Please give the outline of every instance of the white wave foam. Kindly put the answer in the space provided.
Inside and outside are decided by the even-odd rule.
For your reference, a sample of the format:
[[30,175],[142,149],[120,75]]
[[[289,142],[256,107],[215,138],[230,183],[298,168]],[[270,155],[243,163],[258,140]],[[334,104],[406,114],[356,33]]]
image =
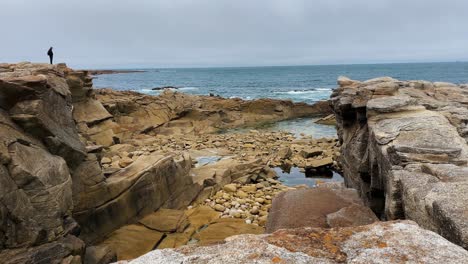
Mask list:
[[236,96],[230,96],[229,99],[238,99],[247,100],[251,100],[253,99],[249,96],[244,97]]
[[199,88],[197,87],[183,87],[179,88],[174,90],[199,90]]
[[141,93],[146,94],[152,95],[154,94],[158,94],[161,92],[159,91],[158,91],[150,89],[133,89],[135,90],[130,90],[132,91]]

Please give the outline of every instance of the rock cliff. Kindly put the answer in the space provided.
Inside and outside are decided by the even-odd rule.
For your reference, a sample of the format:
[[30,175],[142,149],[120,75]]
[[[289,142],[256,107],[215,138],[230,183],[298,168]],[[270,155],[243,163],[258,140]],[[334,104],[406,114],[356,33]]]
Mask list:
[[341,143],[341,158],[346,184],[357,189],[372,209],[384,219],[412,219],[423,227],[434,231],[465,248],[468,248],[468,224],[467,220],[468,200],[468,87],[448,83],[417,81],[400,81],[387,77],[369,80],[364,82],[355,81],[340,76],[339,87],[334,92],[331,99],[337,122],[339,139]]

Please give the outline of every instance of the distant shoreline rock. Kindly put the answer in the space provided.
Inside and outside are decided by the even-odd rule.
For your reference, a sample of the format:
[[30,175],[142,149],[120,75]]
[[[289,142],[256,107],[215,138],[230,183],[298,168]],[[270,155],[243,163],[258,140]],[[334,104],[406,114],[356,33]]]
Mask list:
[[172,89],[178,89],[182,87],[172,86],[163,86],[161,87],[156,87],[151,89],[153,90],[157,90]]
[[132,73],[141,73],[146,72],[148,71],[140,70],[87,70],[89,74],[94,76],[98,75],[111,74],[115,74]]

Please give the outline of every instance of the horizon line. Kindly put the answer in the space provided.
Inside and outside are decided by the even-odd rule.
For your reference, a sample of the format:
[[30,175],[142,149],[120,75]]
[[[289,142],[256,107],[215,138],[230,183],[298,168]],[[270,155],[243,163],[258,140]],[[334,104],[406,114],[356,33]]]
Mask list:
[[162,67],[154,66],[146,66],[124,67],[120,67],[118,66],[114,68],[112,67],[79,67],[78,70],[134,70],[157,69],[199,69],[222,68],[265,68],[282,67],[286,67],[325,66],[342,66],[365,65],[380,65],[403,64],[426,64],[431,63],[435,64],[446,63],[468,63],[468,60],[459,60],[454,61],[433,61],[423,62],[419,61],[411,62],[384,62],[362,63],[336,63],[314,64],[302,64],[280,65],[254,65],[246,66],[248,65],[240,66],[166,66]]

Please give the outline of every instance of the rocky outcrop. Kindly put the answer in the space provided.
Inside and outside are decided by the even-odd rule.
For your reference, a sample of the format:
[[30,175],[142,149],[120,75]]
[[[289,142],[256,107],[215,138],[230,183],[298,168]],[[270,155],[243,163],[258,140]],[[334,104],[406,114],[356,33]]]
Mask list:
[[68,70],[65,65],[55,65],[20,63],[15,65],[4,64],[0,66],[0,210],[0,257],[3,263],[59,263],[63,260],[80,261],[84,251],[84,242],[75,237],[79,234],[79,228],[72,216],[73,206],[71,170],[80,164],[86,155],[85,146],[80,140],[72,115],[72,97],[66,81]]
[[113,253],[105,250],[89,250],[86,255],[82,239],[88,243],[99,239],[131,221],[135,221],[161,207],[178,208],[187,206],[198,194],[202,187],[193,183],[189,172],[193,163],[187,153],[167,153],[163,155],[155,153],[139,156],[127,163],[121,161],[125,168],[111,173],[103,171],[101,161],[103,146],[111,146],[115,140],[115,130],[118,126],[113,117],[93,95],[92,80],[85,71],[74,71],[61,64],[56,65],[20,63],[18,64],[0,64],[0,256],[0,260],[11,259],[13,263],[61,263],[81,263],[84,257],[102,262],[113,258]]
[[195,134],[211,133],[224,129],[245,126],[306,116],[322,116],[332,112],[327,102],[319,102],[313,105],[282,100],[262,99],[251,101],[246,101],[239,99],[227,99],[219,97],[201,96],[192,95],[166,90],[159,96],[151,96],[129,91],[124,92],[107,89],[102,89],[96,92],[98,99],[114,117],[115,122],[119,125],[119,129],[114,129],[116,136],[123,140],[138,134],[145,133],[154,135]]
[[[200,185],[193,183],[189,173],[191,165],[190,157],[183,155],[177,157],[160,155],[156,153],[148,156],[143,156],[126,168],[117,172],[102,180],[87,178],[82,190],[78,193],[77,201],[73,215],[78,222],[82,224],[82,238],[89,242],[98,240],[107,234],[131,221],[135,221],[156,210],[161,207],[174,208],[179,208],[189,205],[201,189]],[[103,178],[102,171],[97,177]]]
[[435,233],[421,228],[412,221],[396,221],[394,222],[381,222],[364,226],[326,229],[314,228],[304,228],[280,230],[268,235],[242,235],[226,238],[225,243],[204,247],[198,247],[190,246],[173,249],[156,250],[129,262],[133,264],[154,263],[290,263],[417,263],[464,263],[468,257],[468,252],[462,248],[451,243]]
[[346,184],[357,189],[374,211],[387,219],[412,219],[423,227],[437,232],[448,239],[468,249],[468,227],[466,219],[468,208],[468,144],[467,126],[468,122],[468,91],[465,87],[447,83],[433,83],[422,81],[399,81],[388,77],[369,80],[364,82],[354,81],[343,77],[338,80],[340,86],[332,95],[332,103],[337,120],[339,137],[341,144],[341,160]]

